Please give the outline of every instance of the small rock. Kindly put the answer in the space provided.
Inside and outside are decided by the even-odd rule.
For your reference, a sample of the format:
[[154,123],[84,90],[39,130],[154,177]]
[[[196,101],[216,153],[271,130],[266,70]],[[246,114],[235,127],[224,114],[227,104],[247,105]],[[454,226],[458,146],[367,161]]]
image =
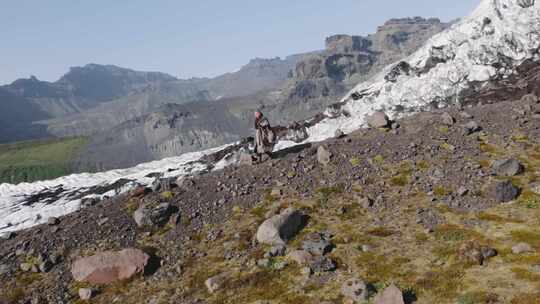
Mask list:
[[4,264],[0,264],[0,276],[5,274],[9,273],[9,266]]
[[309,252],[302,250],[297,250],[290,252],[287,256],[287,258],[295,262],[300,265],[309,265],[313,259],[313,257]]
[[535,104],[539,102],[539,98],[534,94],[527,94],[522,97],[520,101],[526,103],[531,104]]
[[497,255],[497,251],[491,247],[485,246],[480,245],[477,241],[474,240],[463,243],[458,250],[458,255],[459,259],[463,261],[463,262],[481,265],[488,259]]
[[520,189],[512,184],[511,181],[497,181],[493,183],[489,187],[491,195],[496,202],[502,203],[509,202],[515,199],[519,196]]
[[266,258],[262,259],[261,259],[257,261],[257,264],[259,267],[266,268],[270,267],[272,263],[270,259]]
[[460,112],[460,116],[465,119],[470,119],[474,118],[473,115],[470,114],[466,112]]
[[98,226],[102,226],[106,224],[109,220],[107,217],[106,217],[99,219],[97,222]]
[[274,189],[272,190],[270,195],[273,197],[278,197],[282,196],[282,190],[280,189]]
[[317,150],[317,160],[319,163],[320,164],[325,166],[329,164],[332,156],[331,152],[330,152],[323,146],[319,146]]
[[334,137],[338,139],[343,138],[345,135],[343,131],[341,129],[337,129],[334,134]]
[[464,130],[466,135],[469,135],[477,132],[481,130],[481,128],[475,121],[471,121],[469,122],[463,126]]
[[256,234],[256,238],[260,243],[272,245],[285,245],[285,243],[293,237],[303,228],[306,223],[307,218],[299,211],[292,208],[288,208],[278,215],[276,215],[268,219],[260,225]]
[[334,261],[327,257],[321,256],[316,256],[309,265],[313,272],[316,273],[328,272],[333,271],[337,269],[337,265]]
[[281,256],[285,255],[286,247],[283,245],[274,245],[276,246],[272,246],[268,252],[267,251],[269,257],[274,257]]
[[403,297],[403,294],[399,288],[397,288],[393,283],[392,285],[388,287],[383,291],[375,296],[373,303],[376,304],[405,304]]
[[26,272],[28,272],[32,270],[33,266],[33,264],[29,263],[21,263],[20,266],[21,271]]
[[373,200],[371,198],[367,197],[358,197],[357,200],[358,204],[364,208],[364,209],[368,209],[372,207],[374,204]]
[[521,174],[524,170],[524,166],[516,159],[502,159],[504,160],[499,160],[495,161],[492,165],[492,172],[498,176],[503,176],[510,177],[515,176]]
[[445,125],[450,126],[454,125],[455,121],[455,119],[448,113],[446,112],[441,115],[441,123]]
[[49,219],[48,217],[47,224],[50,226],[54,226],[59,224],[60,222],[60,220],[58,218],[54,217],[50,217]]
[[342,284],[341,289],[341,294],[346,298],[350,299],[354,302],[362,303],[368,300],[369,295],[369,291],[367,286],[365,282],[359,279],[352,278],[348,280]]
[[368,252],[372,250],[370,249],[372,249],[370,245],[365,244],[361,246],[361,250],[364,252]]
[[302,242],[302,249],[314,255],[324,255],[331,251],[333,246],[332,245],[328,240],[319,234],[315,233],[308,236],[307,237],[308,239]]
[[515,254],[520,254],[532,252],[534,251],[532,247],[529,244],[525,243],[521,242],[523,243],[518,243],[518,244],[512,247],[512,252]]
[[366,121],[369,126],[373,128],[387,128],[390,122],[388,117],[384,112],[378,111],[366,117]]
[[8,232],[0,236],[0,239],[5,240],[9,240],[15,237],[17,235],[13,232]]
[[213,293],[219,290],[223,285],[227,279],[228,275],[229,274],[223,273],[210,278],[209,278],[205,281],[205,285],[210,293]]
[[90,288],[79,288],[78,293],[80,299],[84,301],[87,301],[91,299],[94,295],[94,290]]
[[310,276],[312,273],[312,271],[310,267],[302,267],[300,270],[301,274],[305,276]]
[[468,195],[466,194],[470,191],[468,189],[462,186],[458,188],[457,193],[458,196],[463,196]]

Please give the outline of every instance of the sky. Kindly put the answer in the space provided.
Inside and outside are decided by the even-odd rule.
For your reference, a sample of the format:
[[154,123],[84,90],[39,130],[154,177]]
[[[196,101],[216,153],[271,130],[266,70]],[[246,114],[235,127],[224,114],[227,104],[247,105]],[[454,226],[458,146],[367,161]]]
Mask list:
[[466,15],[476,7],[480,0],[288,0],[263,1],[259,0],[103,0],[80,1],[71,0],[19,0],[15,1],[0,1],[0,84],[10,83],[18,78],[26,78],[35,74],[40,80],[55,81],[68,71],[69,67],[82,66],[89,63],[112,64],[137,70],[165,72],[180,78],[212,76],[236,70],[253,58],[269,58],[322,49],[325,37],[335,34],[347,34],[364,35],[375,31],[377,26],[391,18],[416,16],[437,17],[444,21],[452,20]]

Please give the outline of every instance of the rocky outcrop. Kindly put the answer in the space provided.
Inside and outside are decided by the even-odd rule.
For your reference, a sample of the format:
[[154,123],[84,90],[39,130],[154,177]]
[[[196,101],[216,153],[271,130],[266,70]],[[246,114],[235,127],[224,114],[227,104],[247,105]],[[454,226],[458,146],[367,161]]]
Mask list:
[[378,28],[376,33],[366,37],[346,35],[334,35],[326,39],[326,47],[323,52],[309,56],[298,62],[292,73],[291,78],[285,87],[280,98],[282,102],[270,115],[272,119],[282,123],[307,117],[321,111],[329,104],[340,98],[358,82],[368,79],[388,64],[395,62],[407,56],[418,49],[427,39],[449,27],[450,23],[444,23],[437,19],[418,18],[393,19]]
[[148,263],[150,257],[141,250],[129,248],[118,252],[102,252],[89,257],[77,259],[71,267],[71,273],[74,279],[79,282],[85,282],[93,284],[107,284],[128,279],[143,272]]

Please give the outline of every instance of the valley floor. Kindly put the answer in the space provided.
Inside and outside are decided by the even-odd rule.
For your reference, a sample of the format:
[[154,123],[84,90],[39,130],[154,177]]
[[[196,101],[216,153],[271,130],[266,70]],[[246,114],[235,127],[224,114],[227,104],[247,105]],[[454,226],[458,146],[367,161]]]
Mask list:
[[[534,112],[535,105],[525,100],[481,105],[462,110],[450,108],[447,112],[458,121],[451,123],[441,115],[445,112],[421,113],[403,120],[396,130],[361,130],[347,136],[289,150],[262,164],[231,167],[194,177],[169,191],[123,195],[61,218],[59,224],[43,225],[16,233],[12,238],[0,241],[0,298],[10,303],[79,303],[77,292],[80,287],[91,287],[99,291],[90,303],[348,303],[341,291],[344,281],[355,277],[369,283],[374,293],[394,283],[402,290],[407,303],[508,303],[519,304],[540,303],[540,119]],[[332,249],[323,259],[336,267],[298,265],[286,257],[264,257],[270,248],[253,240],[262,221],[290,207],[300,210],[309,217],[307,224],[287,245],[287,252],[302,248],[307,240],[324,234],[332,245]],[[127,247],[141,248],[153,256],[153,269],[148,269],[144,276],[118,284],[95,286],[75,282],[70,273],[71,263],[78,257],[106,250],[119,250]],[[131,217],[142,202],[169,202],[179,210],[166,225],[148,230],[139,229]],[[491,167],[495,161],[509,158],[518,160],[525,168],[524,173],[509,177],[494,176]],[[36,273],[20,271],[21,263],[33,263],[39,254],[59,257],[50,271]],[[519,197],[501,204],[492,186],[507,180],[520,189]],[[205,280],[221,273],[227,279],[217,291],[210,293],[205,286]],[[332,155],[328,164],[320,164],[317,153],[319,146],[323,146]],[[482,129],[469,132],[463,125],[475,121]],[[529,244],[528,250],[514,250],[519,243]],[[489,254],[477,254],[485,249],[491,250]]]

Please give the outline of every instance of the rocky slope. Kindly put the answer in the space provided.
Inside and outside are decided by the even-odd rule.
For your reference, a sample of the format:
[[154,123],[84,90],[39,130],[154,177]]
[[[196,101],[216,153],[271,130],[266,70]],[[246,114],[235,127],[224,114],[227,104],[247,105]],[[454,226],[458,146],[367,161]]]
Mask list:
[[[540,238],[538,228],[540,197],[538,190],[540,127],[538,97],[525,95],[521,100],[491,99],[493,103],[419,114],[397,121],[393,129],[362,130],[320,143],[301,146],[278,153],[275,159],[261,164],[245,164],[186,178],[161,180],[150,188],[141,187],[112,199],[88,202],[83,210],[30,229],[10,234],[0,244],[0,298],[9,303],[77,303],[88,296],[93,303],[295,303],[303,302],[334,303],[384,303],[380,298],[393,297],[392,303],[538,303]],[[96,282],[90,273],[111,262],[120,272],[104,272]],[[142,252],[130,257],[119,251],[126,248],[140,248]],[[80,257],[95,259],[101,255],[110,256],[93,266]],[[115,282],[119,273],[133,275],[128,281]],[[128,271],[130,266],[144,264],[144,271]],[[276,240],[273,228],[283,229]],[[208,155],[207,161],[221,157]],[[479,126],[471,130],[471,121]]]
[[[239,140],[242,135],[247,136],[249,131],[248,125],[233,115],[225,104],[217,102],[198,102],[182,105],[168,104],[154,112],[123,123],[116,127],[91,137],[89,144],[79,154],[78,158],[75,162],[79,168],[75,171],[82,171],[92,167],[95,171],[102,171],[117,168],[125,168],[140,163],[202,150],[210,147],[214,147]],[[207,121],[211,117],[211,122]]]

